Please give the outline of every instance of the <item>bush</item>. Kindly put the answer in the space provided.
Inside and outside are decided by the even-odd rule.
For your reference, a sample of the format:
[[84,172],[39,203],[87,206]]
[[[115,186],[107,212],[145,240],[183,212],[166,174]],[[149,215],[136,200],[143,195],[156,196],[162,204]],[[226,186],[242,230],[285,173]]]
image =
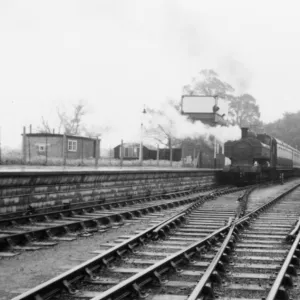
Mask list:
[[[1,161],[1,165],[23,165],[22,157],[22,153],[20,150],[10,149],[4,149],[2,154]],[[31,157],[30,161],[27,161],[26,165],[41,166],[63,166],[63,158],[47,158],[47,162],[45,156],[37,156],[35,157]],[[76,166],[95,167],[95,158],[86,158],[84,159],[66,159],[66,166]],[[120,167],[120,159],[116,159],[111,157],[100,157],[98,161],[98,167],[104,166],[109,167],[111,166],[116,167]],[[123,167],[136,167],[140,166],[140,160],[123,160]],[[157,160],[143,160],[143,166],[150,166],[157,167]],[[159,160],[159,167],[170,167],[170,162],[167,160]],[[172,163],[172,167],[182,167],[182,161],[177,161]]]

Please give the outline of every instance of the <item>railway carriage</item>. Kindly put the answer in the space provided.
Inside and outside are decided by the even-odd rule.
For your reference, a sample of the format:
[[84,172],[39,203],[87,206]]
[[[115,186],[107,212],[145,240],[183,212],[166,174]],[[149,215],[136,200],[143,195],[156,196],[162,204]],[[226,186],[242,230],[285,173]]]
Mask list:
[[235,183],[259,181],[262,179],[277,179],[283,176],[288,177],[299,173],[300,167],[300,151],[281,141],[267,134],[256,134],[252,132],[249,132],[247,128],[242,128],[242,136],[240,140],[225,142],[225,156],[231,158],[231,164],[224,167],[223,172],[224,177],[228,180]]

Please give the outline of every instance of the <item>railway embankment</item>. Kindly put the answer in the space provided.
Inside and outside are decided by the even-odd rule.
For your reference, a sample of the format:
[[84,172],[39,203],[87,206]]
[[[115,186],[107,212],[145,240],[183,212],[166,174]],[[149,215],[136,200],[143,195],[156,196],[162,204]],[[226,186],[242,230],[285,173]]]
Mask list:
[[107,170],[103,171],[99,170],[77,170],[59,171],[55,170],[23,171],[9,171],[0,173],[0,214],[4,214],[25,211],[31,208],[36,209],[47,208],[55,206],[97,201],[99,203],[111,202],[119,200],[130,199],[137,197],[152,196],[154,192],[159,193],[178,191],[197,186],[203,186],[216,183],[217,179],[216,171],[209,169],[173,169],[149,170]]

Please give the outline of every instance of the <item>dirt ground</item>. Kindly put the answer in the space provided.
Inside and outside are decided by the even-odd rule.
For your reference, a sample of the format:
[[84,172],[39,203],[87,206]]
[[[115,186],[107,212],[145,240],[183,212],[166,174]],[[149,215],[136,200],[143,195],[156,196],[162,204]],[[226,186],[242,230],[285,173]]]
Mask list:
[[176,212],[181,211],[186,206],[179,206],[181,207],[166,211],[162,210],[160,213],[164,215],[159,217],[153,215],[150,219],[151,214],[145,216],[137,222],[133,223],[126,222],[126,225],[113,229],[112,228],[103,233],[95,233],[89,237],[79,237],[75,240],[70,242],[63,241],[59,242],[56,246],[41,250],[24,252],[17,256],[9,258],[0,259],[0,300],[10,299],[38,285],[97,255],[91,252],[97,250],[105,250],[109,249],[100,245],[114,240],[123,235],[133,234],[137,230],[142,230],[147,228],[149,223],[155,221],[161,221],[168,218]]
[[282,192],[287,190],[291,188],[297,184],[300,184],[300,179],[293,179],[284,183],[284,185],[278,184],[273,185],[264,187],[261,187],[256,189],[251,193],[249,198],[247,207],[247,211],[250,211],[263,204],[266,203],[277,196],[279,196]]
[[[32,252],[25,252],[15,257],[0,259],[0,300],[5,300],[10,299],[25,291],[38,285],[97,255],[91,251],[109,249],[99,246],[114,240],[123,235],[133,234],[137,230],[142,230],[147,228],[149,223],[155,221],[160,221],[173,215],[175,210],[170,211],[160,211],[165,215],[160,217],[154,216],[147,219],[149,215],[137,222],[113,229],[109,229],[106,233],[94,233],[94,235],[89,237],[81,237],[71,242],[59,242],[59,244],[53,247]],[[248,208],[254,208],[257,201],[261,204],[261,201],[266,202],[272,198],[280,194],[281,191],[289,188],[298,183],[300,184],[300,179],[280,185],[270,186],[257,189],[250,195]],[[181,211],[185,206],[182,206],[175,211]]]

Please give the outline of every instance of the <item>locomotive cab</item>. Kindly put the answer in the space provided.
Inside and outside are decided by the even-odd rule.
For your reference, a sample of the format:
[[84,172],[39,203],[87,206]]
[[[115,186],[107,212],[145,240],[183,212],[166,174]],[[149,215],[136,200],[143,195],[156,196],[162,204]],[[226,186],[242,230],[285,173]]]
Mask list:
[[268,178],[273,180],[285,177],[289,177],[300,173],[300,151],[281,141],[267,134],[256,134],[249,132],[247,128],[242,128],[242,135],[240,140],[225,142],[225,156],[231,159],[231,165],[223,169],[225,176],[226,177],[230,178],[230,181],[235,183],[256,181],[262,178]]
[[229,172],[233,177],[235,182],[239,181],[248,182],[260,180],[262,176],[262,171],[270,168],[271,150],[271,137],[265,134],[257,135],[253,132],[249,132],[247,128],[242,128],[242,134],[241,139],[236,141],[232,141],[225,143],[225,155],[231,159],[231,165],[224,170],[224,172]]

